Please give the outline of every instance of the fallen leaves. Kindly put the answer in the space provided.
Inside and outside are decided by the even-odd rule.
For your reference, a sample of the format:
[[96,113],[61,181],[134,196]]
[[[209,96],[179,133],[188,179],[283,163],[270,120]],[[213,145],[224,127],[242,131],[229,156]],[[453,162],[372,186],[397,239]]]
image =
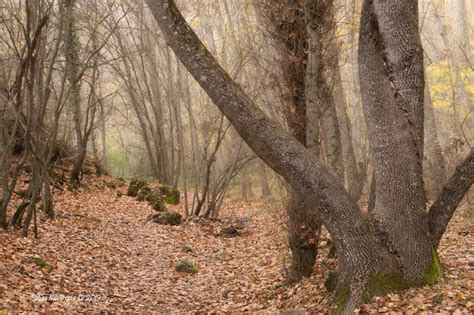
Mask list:
[[[0,232],[0,315],[3,309],[13,312],[27,311],[42,312],[64,312],[68,313],[109,311],[120,312],[272,312],[290,310],[297,314],[326,312],[328,305],[327,293],[323,284],[328,272],[336,266],[336,260],[326,256],[330,246],[322,245],[313,276],[290,287],[282,286],[289,259],[289,253],[284,241],[284,221],[279,213],[264,210],[262,205],[231,202],[223,209],[222,216],[234,220],[248,213],[252,215],[244,230],[235,237],[223,237],[219,234],[229,222],[203,221],[185,221],[181,226],[162,226],[145,220],[153,211],[147,204],[126,196],[117,197],[117,192],[125,193],[126,187],[105,186],[110,177],[88,180],[87,185],[76,194],[66,191],[56,194],[56,220],[50,221],[40,215],[39,240],[21,237],[17,231]],[[473,268],[469,263],[473,258],[473,230],[465,221],[455,218],[441,244],[440,257],[445,268],[446,280],[431,287],[417,288],[376,298],[360,308],[362,314],[443,313],[468,314],[473,308]],[[101,299],[95,302],[33,301],[32,294],[62,294],[66,296],[77,296],[81,294],[100,295]],[[191,261],[199,271],[192,276],[175,272],[175,264],[179,261]],[[48,273],[31,258],[38,257],[53,268]],[[183,212],[180,206],[168,206],[173,210]],[[327,234],[323,234],[323,242],[327,245]]]

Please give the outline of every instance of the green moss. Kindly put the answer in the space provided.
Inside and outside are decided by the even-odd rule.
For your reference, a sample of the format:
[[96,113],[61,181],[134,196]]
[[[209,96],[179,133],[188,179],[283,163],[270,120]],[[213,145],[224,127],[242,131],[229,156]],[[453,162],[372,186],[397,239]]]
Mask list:
[[386,274],[376,273],[369,278],[364,292],[364,299],[368,300],[374,296],[382,296],[394,291],[399,291],[405,289],[406,287],[403,277],[401,273],[394,273]]
[[142,187],[146,186],[146,182],[143,180],[137,179],[133,179],[130,183],[129,187],[127,191],[127,195],[129,196],[136,197],[139,191]]
[[159,189],[154,189],[146,195],[145,199],[152,207],[155,211],[166,211],[166,210],[163,199],[161,193]]
[[336,272],[330,272],[327,279],[326,279],[324,283],[325,287],[329,292],[333,292],[335,291],[338,279],[338,273]]
[[432,246],[431,250],[432,256],[432,260],[430,265],[426,271],[424,275],[424,283],[430,285],[432,285],[438,282],[443,276],[443,272],[441,264],[435,248]]
[[150,187],[144,186],[139,191],[137,195],[137,200],[140,201],[144,201],[146,197],[151,191]]
[[192,274],[196,274],[198,271],[198,270],[195,264],[189,261],[185,260],[181,260],[181,261],[176,262],[175,266],[175,270],[176,272]]
[[443,302],[444,298],[445,298],[444,293],[440,293],[436,294],[433,298],[433,303],[439,304]]
[[349,298],[350,294],[349,282],[347,281],[339,282],[339,272],[330,272],[324,284],[327,290],[333,293],[327,296],[333,300],[334,313],[337,314],[342,313],[344,306]]
[[179,204],[180,200],[180,191],[174,187],[168,186],[160,186],[159,189],[162,195],[163,199],[167,204],[171,204],[175,205]]
[[340,284],[336,294],[334,298],[335,312],[337,314],[342,313],[345,305],[347,302],[349,298],[350,294],[350,289],[348,284],[346,283],[342,283],[344,284]]
[[169,212],[165,211],[163,212],[159,212],[156,214],[152,216],[152,219],[155,223],[167,225],[179,225],[181,222],[182,217],[179,213],[171,211]]
[[42,269],[44,269],[49,272],[53,271],[52,270],[52,266],[48,264],[40,257],[36,257],[38,256],[32,258],[33,263],[34,263],[39,267]]

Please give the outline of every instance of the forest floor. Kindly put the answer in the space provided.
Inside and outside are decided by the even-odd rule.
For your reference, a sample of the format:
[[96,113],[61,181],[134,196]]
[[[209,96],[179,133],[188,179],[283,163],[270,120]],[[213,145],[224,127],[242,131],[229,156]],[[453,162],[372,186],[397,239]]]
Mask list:
[[[50,312],[55,311],[70,313],[75,312],[123,311],[138,312],[278,312],[289,310],[321,314],[328,310],[328,295],[323,283],[328,271],[335,266],[336,261],[327,257],[328,245],[323,245],[312,277],[290,287],[282,286],[289,260],[289,252],[284,239],[285,222],[283,213],[261,203],[230,202],[222,211],[222,218],[240,218],[245,214],[253,216],[240,235],[233,237],[222,237],[219,232],[226,223],[215,221],[186,221],[179,226],[164,226],[145,220],[154,211],[146,204],[128,196],[117,197],[116,190],[106,186],[110,177],[86,181],[86,186],[75,193],[66,190],[56,193],[56,220],[39,219],[39,239],[21,237],[19,231],[0,232],[0,315],[22,311]],[[446,279],[436,285],[376,298],[361,308],[361,313],[441,313],[470,314],[474,309],[474,231],[472,221],[455,217],[440,247],[440,257],[445,269]],[[174,262],[183,259],[196,263],[198,274],[190,275],[174,272]],[[39,301],[42,294],[57,294],[52,298],[70,297],[89,294],[93,295],[92,301]],[[168,207],[182,211],[183,205]],[[43,268],[38,266],[38,257],[44,264]],[[125,192],[126,187],[116,188]]]

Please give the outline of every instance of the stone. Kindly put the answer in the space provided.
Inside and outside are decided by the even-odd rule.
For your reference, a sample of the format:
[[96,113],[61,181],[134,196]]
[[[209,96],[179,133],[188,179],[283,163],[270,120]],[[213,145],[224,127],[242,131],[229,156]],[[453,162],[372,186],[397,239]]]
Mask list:
[[180,260],[176,262],[175,267],[175,271],[178,272],[192,274],[196,274],[198,271],[197,267],[191,262],[187,260]]
[[177,188],[170,186],[169,186],[164,185],[159,187],[163,200],[168,204],[176,205],[179,204],[180,200],[180,192]]
[[145,199],[152,207],[155,211],[161,212],[166,211],[166,208],[163,199],[159,190],[155,189],[151,191],[146,195]]
[[169,211],[165,211],[163,212],[159,212],[151,216],[152,221],[159,224],[168,225],[178,225],[181,223],[182,215],[178,213],[173,211],[167,212]]
[[146,186],[146,182],[143,180],[137,179],[133,179],[130,183],[129,187],[127,191],[127,195],[132,197],[136,197],[139,191],[142,187]]

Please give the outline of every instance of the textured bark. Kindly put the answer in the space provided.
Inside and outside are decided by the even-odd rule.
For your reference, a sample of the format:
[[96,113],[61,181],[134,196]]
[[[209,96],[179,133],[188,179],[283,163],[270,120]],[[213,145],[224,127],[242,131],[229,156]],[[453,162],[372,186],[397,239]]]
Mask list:
[[433,243],[437,247],[447,226],[453,215],[457,207],[474,182],[474,148],[470,152],[462,163],[458,165],[439,195],[437,199],[430,208],[428,215],[429,228]]
[[320,152],[319,144],[320,134],[319,136],[320,106],[320,93],[319,91],[320,83],[318,78],[322,77],[320,72],[321,66],[321,39],[318,30],[318,26],[317,11],[317,5],[315,1],[305,0],[304,5],[306,28],[306,34],[303,32],[302,37],[307,34],[307,41],[308,49],[306,67],[304,77],[304,90],[306,113],[305,112],[306,124],[306,147],[318,157]]
[[[333,1],[316,1],[306,0],[304,4],[305,18],[309,50],[305,77],[306,125],[306,146],[318,156],[319,152],[318,144],[319,138],[324,142],[326,157],[330,169],[343,183],[344,175],[343,154],[340,127],[336,107],[333,81],[338,59],[335,55],[335,9]],[[321,136],[317,130],[320,124]]]
[[428,232],[425,210],[425,197],[422,176],[421,158],[423,153],[423,99],[424,91],[422,47],[418,32],[416,2],[399,0],[389,2],[365,0],[362,12],[360,33],[359,56],[361,91],[374,168],[375,200],[373,212],[376,230],[380,239],[397,257],[400,268],[407,280],[421,282],[424,274],[431,262],[431,248]]
[[314,266],[318,252],[318,245],[322,223],[316,212],[311,210],[298,195],[298,193],[289,188],[289,203],[290,207],[288,215],[288,240],[289,246],[292,252],[290,271],[286,280],[289,284],[298,281],[303,277],[309,277],[312,275]]
[[[316,1],[304,1],[304,6],[294,1],[285,1],[276,6],[270,0],[265,6],[267,19],[275,29],[273,36],[281,45],[280,60],[279,64],[281,68],[286,86],[286,95],[285,117],[291,133],[299,142],[307,147],[318,161],[320,158],[320,139],[319,86],[321,53],[320,48],[320,35],[317,30],[318,24]],[[288,239],[292,258],[287,280],[290,284],[311,275],[317,254],[317,247],[320,223],[305,221],[316,218],[307,213],[315,210],[307,207],[297,192],[288,185]],[[309,51],[304,51],[307,46]]]
[[80,86],[77,80],[79,69],[80,60],[79,55],[79,40],[76,34],[75,9],[74,10],[75,0],[66,0],[65,4],[67,12],[66,16],[65,39],[65,57],[67,65],[67,76],[69,84],[71,85],[70,90],[69,104],[73,115],[74,128],[76,137],[77,152],[71,173],[70,180],[73,185],[79,184],[80,180],[80,175],[85,155],[86,148],[84,145],[82,129],[82,118],[81,107]]

